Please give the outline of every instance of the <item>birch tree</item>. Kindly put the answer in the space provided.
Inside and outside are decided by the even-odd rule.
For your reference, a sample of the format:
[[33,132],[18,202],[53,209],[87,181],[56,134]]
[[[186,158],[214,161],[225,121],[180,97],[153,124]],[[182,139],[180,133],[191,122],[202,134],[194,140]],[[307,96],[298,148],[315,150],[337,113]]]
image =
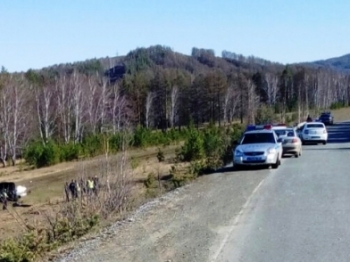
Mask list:
[[45,85],[36,85],[32,86],[33,91],[34,90],[37,115],[39,126],[39,130],[40,136],[43,142],[43,143],[47,143],[51,137],[53,133],[55,125],[56,115],[56,111],[54,107],[54,103],[55,95],[54,90],[49,84]]
[[71,129],[72,109],[71,92],[69,88],[69,84],[66,75],[62,75],[61,77],[56,79],[56,83],[55,88],[57,100],[57,113],[58,117],[60,120],[63,133],[64,142],[67,143],[70,141],[71,137]]
[[179,93],[179,89],[176,85],[172,87],[171,92],[171,100],[169,114],[170,126],[172,129],[175,125],[175,123],[177,112],[178,101]]
[[120,132],[125,123],[127,116],[127,102],[125,96],[121,96],[120,88],[118,84],[114,84],[112,87],[111,97],[111,101],[112,105],[111,104],[112,111],[111,113],[113,130],[113,134],[115,134],[118,132]]
[[10,114],[11,110],[10,95],[10,84],[11,78],[10,74],[5,73],[1,73],[1,80],[0,85],[1,89],[0,98],[0,150],[0,160],[2,163],[4,168],[6,166],[6,162],[8,155],[8,145],[10,122]]
[[256,113],[257,107],[258,109],[259,98],[256,93],[256,87],[254,83],[255,82],[250,79],[248,79],[247,82],[247,99],[248,97],[247,106],[247,111],[248,123],[253,124],[255,124],[255,119]]
[[16,79],[10,90],[10,96],[11,110],[9,113],[9,131],[7,136],[8,140],[9,149],[11,154],[12,165],[14,166],[16,163],[16,158],[18,151],[18,147],[19,139],[22,138],[22,143],[25,136],[25,133],[28,128],[26,124],[28,117],[28,113],[27,106],[28,102],[27,98],[29,97],[28,94],[23,77],[19,78],[21,79]]
[[149,128],[150,126],[151,116],[152,112],[153,102],[156,96],[155,93],[150,91],[151,92],[148,92],[145,103],[145,124],[146,128]]
[[276,103],[276,102],[278,91],[278,83],[279,81],[277,76],[271,73],[267,73],[265,74],[266,88],[265,87],[264,90],[266,94],[267,98],[267,102],[269,106],[277,104]]
[[70,80],[71,84],[71,93],[72,91],[71,101],[73,110],[74,124],[74,142],[77,143],[81,141],[83,129],[82,122],[83,124],[84,110],[84,103],[83,88],[83,84],[84,80],[82,75],[78,74],[75,70],[72,75]]

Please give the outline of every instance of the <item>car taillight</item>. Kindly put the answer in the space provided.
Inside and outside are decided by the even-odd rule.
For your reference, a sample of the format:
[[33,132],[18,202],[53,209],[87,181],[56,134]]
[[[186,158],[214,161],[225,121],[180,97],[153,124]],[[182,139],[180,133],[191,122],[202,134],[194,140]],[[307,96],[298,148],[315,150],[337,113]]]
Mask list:
[[297,143],[298,141],[298,139],[294,138],[293,140],[292,138],[292,143]]

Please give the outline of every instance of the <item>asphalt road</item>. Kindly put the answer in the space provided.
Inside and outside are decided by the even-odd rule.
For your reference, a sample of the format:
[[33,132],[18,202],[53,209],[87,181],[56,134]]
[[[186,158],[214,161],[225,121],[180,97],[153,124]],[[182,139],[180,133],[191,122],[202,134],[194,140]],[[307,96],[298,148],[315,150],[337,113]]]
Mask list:
[[196,182],[166,195],[160,199],[152,202],[143,207],[129,220],[113,226],[93,239],[76,244],[72,251],[55,261],[99,261],[146,262],[151,261],[192,262],[201,261],[219,262],[232,261],[255,262],[344,261],[350,262],[350,122],[337,124],[329,128],[329,144],[309,145],[303,146],[303,155],[299,158],[284,158],[279,169],[257,169],[234,172],[229,168],[224,168],[220,172],[199,178]]
[[303,146],[303,156],[299,159],[285,160],[280,168],[266,177],[246,205],[243,212],[224,243],[216,261],[270,262],[275,261],[291,262],[302,261],[315,261],[319,262],[326,261],[350,261],[350,122],[337,124],[328,128],[329,136],[329,143],[325,146],[321,144],[308,146]]

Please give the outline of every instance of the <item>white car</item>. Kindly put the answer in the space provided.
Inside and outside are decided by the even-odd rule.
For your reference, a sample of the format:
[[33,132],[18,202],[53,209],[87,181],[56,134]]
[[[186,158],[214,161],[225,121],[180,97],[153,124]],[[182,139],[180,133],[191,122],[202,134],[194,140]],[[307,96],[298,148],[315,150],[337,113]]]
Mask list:
[[265,129],[261,130],[249,131],[245,132],[242,139],[238,144],[233,153],[233,164],[234,168],[238,169],[242,166],[252,166],[261,165],[270,166],[273,168],[277,168],[281,164],[281,160],[283,151],[281,142],[283,140],[278,138],[274,131],[270,129]]
[[300,129],[300,137],[302,141],[303,144],[310,143],[320,143],[327,144],[328,137],[328,133],[325,125],[321,122],[307,122],[303,127],[301,131]]

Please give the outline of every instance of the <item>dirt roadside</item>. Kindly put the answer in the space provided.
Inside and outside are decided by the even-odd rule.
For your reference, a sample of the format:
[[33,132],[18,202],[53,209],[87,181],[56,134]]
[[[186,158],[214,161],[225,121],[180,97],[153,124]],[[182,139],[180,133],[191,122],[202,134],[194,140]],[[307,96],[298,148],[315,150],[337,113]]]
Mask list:
[[115,224],[90,240],[81,242],[75,249],[68,254],[62,255],[55,261],[116,261],[120,262],[141,261],[169,261],[173,262],[192,261],[212,261],[219,249],[231,225],[254,190],[271,171],[267,170],[257,170],[253,172],[232,172],[227,168],[222,172],[202,177],[189,185],[169,193],[143,206],[128,220]]

